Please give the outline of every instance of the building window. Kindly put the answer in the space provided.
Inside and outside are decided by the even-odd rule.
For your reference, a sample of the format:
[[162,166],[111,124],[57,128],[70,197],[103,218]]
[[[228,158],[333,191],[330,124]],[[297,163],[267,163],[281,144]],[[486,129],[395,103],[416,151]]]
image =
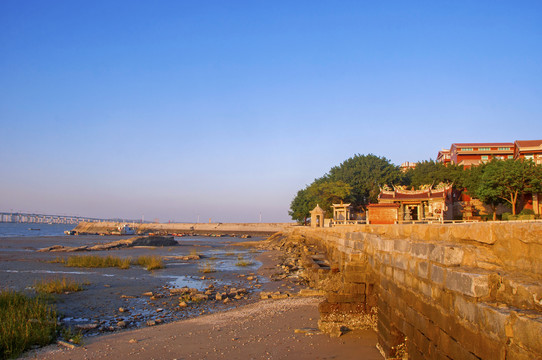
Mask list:
[[508,155],[508,159],[513,159],[513,155]]
[[473,151],[473,148],[461,148],[462,151]]
[[532,154],[527,154],[523,157],[526,159],[534,159],[534,155]]
[[477,149],[480,151],[489,151],[492,149],[489,147],[481,147]]
[[503,151],[508,151],[511,149],[508,147],[499,147],[498,150]]
[[482,155],[481,158],[482,161],[487,161],[489,158],[489,156],[487,155]]

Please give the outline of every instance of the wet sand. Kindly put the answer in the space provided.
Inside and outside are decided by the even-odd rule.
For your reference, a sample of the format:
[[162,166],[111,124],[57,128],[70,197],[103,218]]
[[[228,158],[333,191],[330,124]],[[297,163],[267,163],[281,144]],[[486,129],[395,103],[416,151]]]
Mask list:
[[358,331],[346,334],[339,338],[334,338],[321,334],[295,333],[296,329],[317,327],[318,312],[317,305],[322,299],[296,297],[280,300],[265,300],[236,309],[167,324],[156,327],[123,332],[111,335],[88,339],[84,346],[72,350],[53,348],[44,349],[30,357],[34,358],[55,360],[68,359],[110,359],[121,356],[132,359],[299,359],[357,359],[374,360],[382,358],[375,346],[377,336],[371,331]]

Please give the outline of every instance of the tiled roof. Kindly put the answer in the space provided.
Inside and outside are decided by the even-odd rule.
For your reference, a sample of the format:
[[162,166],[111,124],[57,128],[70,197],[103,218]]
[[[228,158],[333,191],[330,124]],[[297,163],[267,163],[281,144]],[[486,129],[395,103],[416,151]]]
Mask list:
[[499,147],[503,147],[507,146],[512,147],[514,146],[514,143],[502,142],[504,143],[456,143],[452,144],[452,147]]
[[542,140],[517,140],[516,143],[517,146],[521,148],[522,147],[542,147]]
[[434,190],[430,192],[429,191],[421,193],[414,193],[410,194],[406,193],[400,193],[398,191],[395,195],[388,193],[381,193],[378,199],[387,200],[422,200],[442,198],[446,196],[444,191],[436,191]]
[[399,207],[400,205],[396,203],[383,203],[379,204],[369,204],[368,206],[369,208],[378,207]]

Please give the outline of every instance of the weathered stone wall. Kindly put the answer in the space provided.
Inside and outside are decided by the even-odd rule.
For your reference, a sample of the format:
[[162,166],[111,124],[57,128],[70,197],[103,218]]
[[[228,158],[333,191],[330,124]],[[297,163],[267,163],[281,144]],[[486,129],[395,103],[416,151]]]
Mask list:
[[378,310],[378,333],[380,345],[387,356],[393,356],[397,346],[405,341],[410,359],[542,359],[542,223],[504,223],[384,225],[338,227],[327,229],[293,228],[287,231],[293,236],[301,236],[326,251],[332,272],[341,276],[335,288],[328,292],[328,308],[341,303],[362,303],[366,312],[374,305]]

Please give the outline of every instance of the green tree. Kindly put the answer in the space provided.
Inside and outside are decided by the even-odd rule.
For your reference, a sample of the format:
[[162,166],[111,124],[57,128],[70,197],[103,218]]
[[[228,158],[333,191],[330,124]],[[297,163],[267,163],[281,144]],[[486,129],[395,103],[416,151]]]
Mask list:
[[309,196],[319,204],[321,208],[329,214],[332,210],[332,204],[341,202],[349,199],[352,191],[352,187],[342,181],[329,181],[317,180],[308,188]]
[[364,155],[358,154],[346,160],[338,166],[333,167],[324,178],[330,181],[341,181],[351,186],[351,198],[354,205],[359,208],[364,208],[371,202],[376,202],[380,190],[380,186],[387,184],[396,184],[401,183],[403,179],[403,175],[399,167],[390,163],[390,161],[384,157],[378,157],[372,154]]
[[464,185],[467,191],[472,197],[477,199],[490,206],[491,207],[494,221],[496,220],[496,209],[499,204],[505,203],[505,200],[501,196],[501,190],[496,187],[491,185],[492,183],[487,173],[488,163],[465,170]]
[[405,175],[406,179],[403,184],[406,185],[411,185],[417,187],[424,185],[437,184],[442,182],[447,183],[453,183],[456,188],[461,188],[464,186],[465,178],[465,174],[463,166],[450,164],[446,165],[432,160],[424,161],[418,163],[415,168],[408,170]]
[[[530,193],[534,193],[542,191],[542,167],[531,161],[507,159],[509,160],[494,160],[484,166],[480,172],[482,173],[478,184],[474,189],[475,196],[482,196],[491,199],[496,197],[510,204],[512,208],[513,215],[516,215],[516,207],[519,197],[523,194]],[[481,197],[480,200],[484,201]]]
[[351,186],[341,181],[327,181],[321,178],[315,181],[304,189],[298,191],[297,195],[295,196],[290,205],[289,215],[300,223],[306,224],[311,211],[318,203],[322,209],[329,213],[331,212],[331,205],[334,203],[338,203],[349,199],[351,192]]
[[290,215],[292,219],[298,221],[298,223],[306,225],[307,219],[310,215],[310,211],[314,208],[311,208],[311,200],[309,196],[308,190],[308,186],[304,189],[299,190],[290,205],[289,215]]

